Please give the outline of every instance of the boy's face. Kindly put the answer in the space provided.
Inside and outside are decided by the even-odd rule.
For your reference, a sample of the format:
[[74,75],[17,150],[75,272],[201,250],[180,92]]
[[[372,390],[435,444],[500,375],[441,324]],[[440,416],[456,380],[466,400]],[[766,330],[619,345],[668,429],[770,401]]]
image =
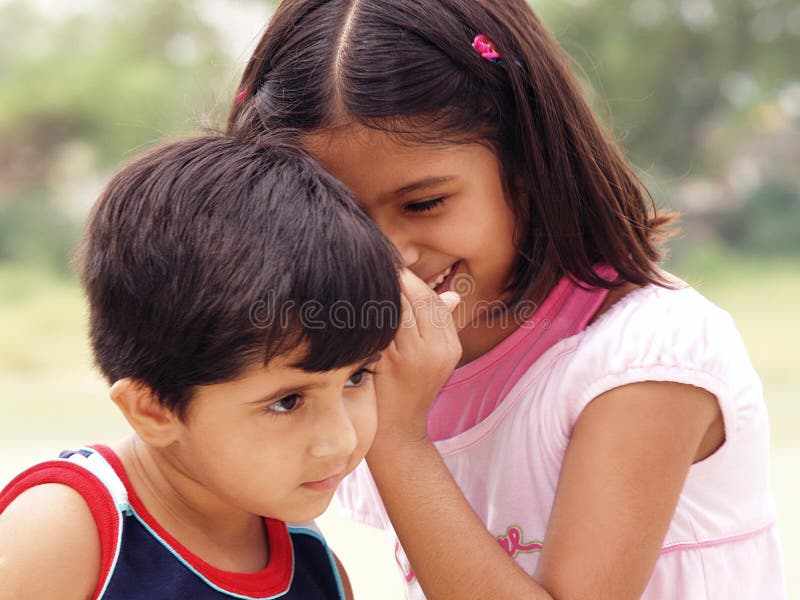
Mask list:
[[283,356],[271,361],[268,367],[252,367],[236,380],[196,388],[185,422],[181,424],[179,447],[181,469],[203,489],[202,493],[210,503],[292,522],[303,522],[319,516],[327,507],[338,484],[364,457],[375,435],[377,421],[375,391],[369,363],[318,373],[309,373],[290,366],[297,357]]

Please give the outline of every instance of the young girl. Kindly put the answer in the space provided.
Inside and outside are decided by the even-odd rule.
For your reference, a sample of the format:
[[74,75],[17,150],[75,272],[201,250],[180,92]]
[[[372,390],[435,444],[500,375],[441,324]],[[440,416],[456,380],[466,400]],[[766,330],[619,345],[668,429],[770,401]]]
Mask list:
[[[377,436],[364,464],[344,484],[339,494],[350,516],[388,529],[411,598],[482,599],[521,598],[781,598],[786,596],[768,476],[768,424],[759,381],[730,317],[660,268],[658,244],[672,219],[652,209],[648,194],[588,108],[560,50],[523,0],[285,0],[278,8],[245,71],[229,120],[229,132],[246,136],[274,129],[295,129],[304,148],[353,190],[361,205],[395,245],[412,275],[404,280],[406,323],[380,363],[376,383],[381,412]],[[458,290],[463,301],[456,315],[461,357],[451,329],[433,321],[426,310],[446,290]]]

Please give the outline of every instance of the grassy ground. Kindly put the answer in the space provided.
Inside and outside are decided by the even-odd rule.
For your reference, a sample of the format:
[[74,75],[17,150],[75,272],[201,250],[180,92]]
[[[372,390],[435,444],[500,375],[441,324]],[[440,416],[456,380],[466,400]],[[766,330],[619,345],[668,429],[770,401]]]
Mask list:
[[[106,385],[92,369],[86,338],[86,318],[83,300],[74,281],[31,270],[0,265],[0,470],[0,485],[31,461],[51,456],[60,449],[95,441],[111,441],[126,434],[128,428],[106,396]],[[764,382],[773,433],[773,478],[787,566],[800,562],[800,484],[796,481],[800,468],[800,385],[797,374],[800,363],[796,347],[800,334],[800,317],[797,312],[800,295],[800,263],[786,261],[768,262],[736,258],[712,251],[695,255],[691,261],[672,265],[671,269],[733,315]],[[351,573],[358,597],[401,598],[391,556],[379,553],[381,534],[344,522],[333,508],[321,521],[331,542]],[[800,573],[788,572],[790,591],[800,595]]]

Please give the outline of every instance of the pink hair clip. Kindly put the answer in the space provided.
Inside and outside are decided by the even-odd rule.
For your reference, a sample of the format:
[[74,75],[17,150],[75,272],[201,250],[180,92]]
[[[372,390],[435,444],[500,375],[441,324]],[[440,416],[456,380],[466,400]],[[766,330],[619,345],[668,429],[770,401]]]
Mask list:
[[499,62],[501,58],[495,47],[494,43],[483,34],[477,34],[472,42],[472,46],[485,60],[492,62]]
[[248,91],[248,87],[243,87],[237,94],[235,100],[235,104],[240,106],[243,102],[246,96]]

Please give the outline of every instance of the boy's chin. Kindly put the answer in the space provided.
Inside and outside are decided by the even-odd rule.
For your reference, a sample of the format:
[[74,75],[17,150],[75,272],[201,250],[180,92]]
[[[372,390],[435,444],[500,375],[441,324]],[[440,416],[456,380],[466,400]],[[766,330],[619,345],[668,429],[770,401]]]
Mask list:
[[323,498],[321,498],[317,501],[312,501],[294,506],[273,517],[279,520],[290,523],[301,523],[311,521],[316,519],[326,512],[333,499],[334,492],[332,491]]

